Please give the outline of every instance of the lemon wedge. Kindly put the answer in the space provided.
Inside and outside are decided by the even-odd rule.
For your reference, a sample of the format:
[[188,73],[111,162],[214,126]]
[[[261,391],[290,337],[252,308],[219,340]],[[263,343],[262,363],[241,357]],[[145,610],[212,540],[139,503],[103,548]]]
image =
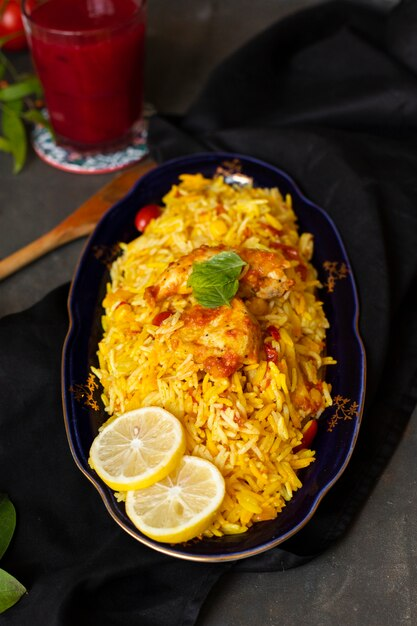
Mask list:
[[90,450],[90,456],[89,461],[91,466],[108,486],[117,491],[125,491],[135,489],[144,488],[166,477],[179,463],[185,451],[185,436],[181,422],[173,415],[161,407],[154,407],[150,406],[130,411],[116,418],[104,426],[94,440]]
[[199,535],[208,527],[215,513],[222,503],[225,493],[225,483],[222,475],[215,465],[209,461],[193,456],[184,456],[178,466],[169,476],[147,488],[128,492],[126,496],[126,512],[133,523],[143,534],[160,542],[171,543],[183,542]]

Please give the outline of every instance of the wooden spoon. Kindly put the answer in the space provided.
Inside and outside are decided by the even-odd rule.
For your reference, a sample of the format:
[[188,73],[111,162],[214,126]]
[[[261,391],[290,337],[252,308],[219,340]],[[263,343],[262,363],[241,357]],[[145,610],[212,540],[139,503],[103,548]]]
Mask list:
[[64,244],[76,239],[90,234],[103,214],[116,202],[124,196],[138,179],[157,165],[149,156],[138,164],[118,175],[85,202],[75,211],[51,230],[29,244],[0,261],[0,281],[40,257]]

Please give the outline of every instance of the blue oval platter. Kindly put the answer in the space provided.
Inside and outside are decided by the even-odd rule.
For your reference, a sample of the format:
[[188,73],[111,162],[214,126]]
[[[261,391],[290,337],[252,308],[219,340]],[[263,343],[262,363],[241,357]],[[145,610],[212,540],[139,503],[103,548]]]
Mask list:
[[[86,244],[72,282],[69,298],[69,327],[63,351],[62,386],[65,425],[71,452],[78,467],[99,492],[109,513],[124,530],[146,546],[174,557],[197,561],[229,561],[252,556],[275,547],[294,535],[311,519],[323,497],[343,473],[351,457],[358,435],[364,403],[366,366],[364,349],[358,330],[358,298],[351,266],[345,248],[334,224],[327,214],[304,196],[286,173],[266,163],[250,157],[231,153],[202,153],[170,161],[152,170],[137,182],[128,194],[103,216]],[[313,262],[322,285],[319,296],[330,324],[327,334],[327,350],[338,362],[326,371],[326,379],[332,386],[333,405],[325,410],[319,418],[317,435],[314,442],[316,461],[303,471],[301,478],[303,485],[276,519],[255,524],[245,534],[206,539],[173,545],[159,543],[143,535],[131,522],[124,511],[124,503],[118,503],[112,490],[103,483],[88,464],[89,450],[99,427],[107,418],[100,400],[100,390],[89,369],[97,364],[96,350],[101,337],[102,302],[109,277],[109,268],[118,252],[118,242],[127,242],[137,237],[138,233],[134,226],[134,218],[140,207],[152,203],[160,204],[163,197],[183,173],[200,173],[211,178],[220,169],[236,184],[250,177],[256,187],[278,187],[283,195],[291,194],[300,232],[312,232],[315,241]]]

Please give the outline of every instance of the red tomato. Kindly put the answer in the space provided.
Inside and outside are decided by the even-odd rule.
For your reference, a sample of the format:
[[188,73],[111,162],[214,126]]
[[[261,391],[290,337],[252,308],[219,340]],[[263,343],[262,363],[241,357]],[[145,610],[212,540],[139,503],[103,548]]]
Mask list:
[[135,217],[134,224],[138,231],[143,232],[146,228],[151,220],[157,218],[161,213],[160,207],[155,204],[150,204],[141,208],[138,212]]
[[279,329],[275,328],[277,327],[270,325],[272,326],[268,326],[266,330],[275,341],[279,342],[280,340],[280,334]]
[[271,242],[271,247],[282,250],[285,257],[291,259],[295,259],[299,260],[300,259],[298,250],[295,247],[277,242]]
[[173,314],[169,311],[159,312],[154,318],[153,317],[152,324],[156,326],[159,326],[168,318]]
[[3,0],[3,2],[0,1],[0,38],[14,34],[17,36],[10,39],[10,40],[3,44],[2,49],[9,51],[17,51],[25,49],[27,46],[27,42],[24,30],[20,5],[19,0]]
[[301,278],[301,280],[306,281],[307,279],[307,266],[303,263],[299,263],[295,268],[295,269],[299,274]]
[[317,420],[313,420],[305,432],[304,432],[301,444],[299,446],[295,447],[293,451],[296,452],[300,451],[302,449],[309,449],[317,433],[318,429],[318,424]]

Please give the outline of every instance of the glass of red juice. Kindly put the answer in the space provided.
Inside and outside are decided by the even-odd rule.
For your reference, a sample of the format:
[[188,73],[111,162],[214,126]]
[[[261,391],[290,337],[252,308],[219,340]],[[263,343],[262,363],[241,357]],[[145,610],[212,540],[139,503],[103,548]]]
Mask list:
[[146,0],[23,0],[22,9],[24,23],[35,68],[43,87],[45,100],[51,124],[58,144],[80,150],[110,150],[127,143],[134,132],[143,126],[143,85],[146,12]]

